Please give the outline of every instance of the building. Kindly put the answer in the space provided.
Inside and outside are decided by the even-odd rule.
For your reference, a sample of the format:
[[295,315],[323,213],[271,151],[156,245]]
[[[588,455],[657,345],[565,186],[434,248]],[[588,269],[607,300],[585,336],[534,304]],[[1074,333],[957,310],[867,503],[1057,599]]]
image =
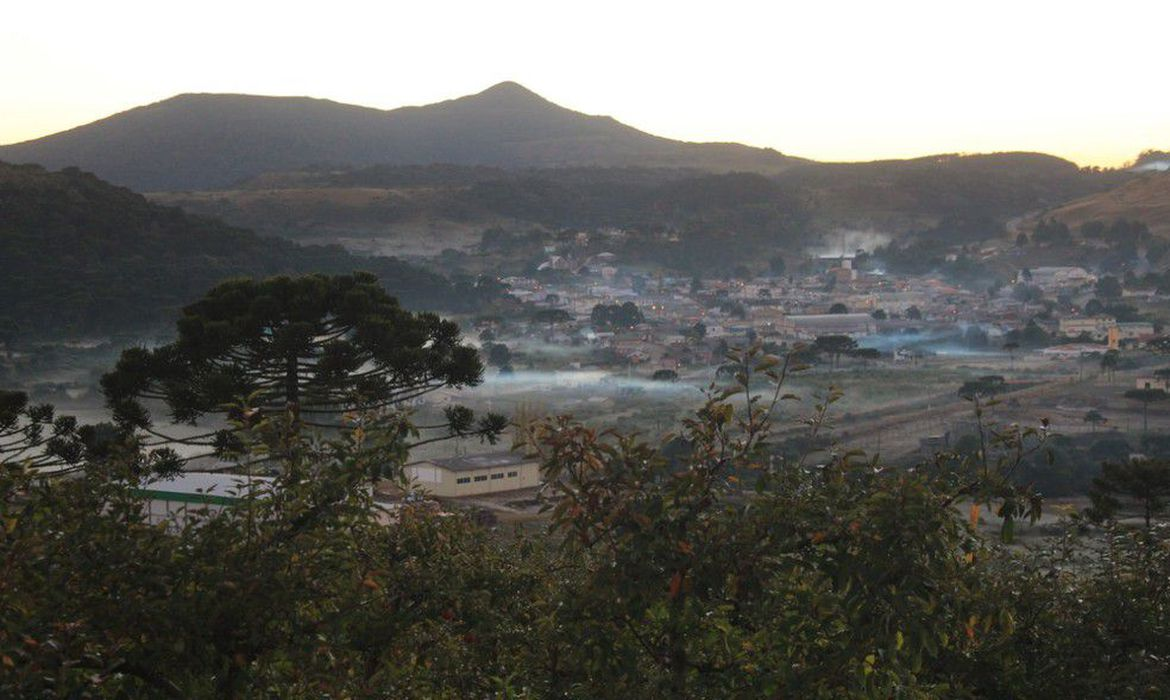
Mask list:
[[1153,324],[1149,322],[1117,322],[1118,336],[1120,340],[1135,340],[1144,339],[1155,335],[1155,329]]
[[1138,389],[1148,389],[1161,390],[1170,392],[1170,378],[1163,378],[1152,376],[1140,376],[1135,381],[1135,387]]
[[1103,346],[1083,343],[1071,343],[1066,344],[1051,346],[1038,350],[1039,354],[1046,358],[1056,360],[1081,359],[1103,353],[1107,348]]
[[1062,318],[1059,322],[1058,331],[1060,335],[1071,338],[1078,338],[1083,335],[1096,340],[1106,340],[1110,329],[1118,324],[1114,318],[1105,316],[1099,317],[1073,318]]
[[950,431],[945,431],[939,434],[930,435],[919,438],[919,448],[920,452],[926,455],[933,455],[946,450],[950,448]]
[[1116,349],[1118,341],[1125,340],[1139,340],[1155,335],[1155,330],[1153,324],[1149,322],[1118,322],[1110,317],[1100,317],[1076,318],[1061,319],[1059,323],[1059,334],[1071,338],[1087,337],[1097,340],[1108,340],[1110,348]]
[[1031,283],[1045,291],[1078,287],[1095,283],[1098,279],[1082,267],[1045,266],[1034,268],[1028,271],[1021,270],[1017,277],[1017,283]]
[[865,336],[876,332],[876,321],[869,314],[861,313],[838,314],[787,315],[777,323],[776,328],[782,335],[804,339],[814,339],[818,336],[832,335]]
[[439,497],[453,497],[470,496],[535,487],[541,484],[539,461],[513,452],[495,453],[426,460],[406,467],[406,474],[414,487]]
[[191,521],[214,516],[226,508],[234,506],[251,493],[264,497],[274,481],[271,477],[267,477],[209,472],[184,472],[176,476],[157,479],[140,484],[135,493],[146,498],[146,514],[149,523],[153,525],[169,522],[175,527],[181,527]]

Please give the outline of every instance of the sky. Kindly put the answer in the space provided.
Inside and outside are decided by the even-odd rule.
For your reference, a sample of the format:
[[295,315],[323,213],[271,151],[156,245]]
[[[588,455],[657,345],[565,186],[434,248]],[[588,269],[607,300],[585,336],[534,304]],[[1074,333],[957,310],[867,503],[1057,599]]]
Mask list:
[[514,80],[562,106],[592,114],[606,114],[647,132],[688,141],[735,141],[819,160],[851,161],[957,152],[1024,150],[1053,153],[1084,165],[1117,166],[1149,148],[1170,149],[1169,1],[931,0],[716,2],[629,0],[492,1],[270,2],[249,0],[54,2],[43,0],[0,4],[0,145],[36,138],[188,91],[311,96],[381,108],[424,104],[480,91],[500,81]]

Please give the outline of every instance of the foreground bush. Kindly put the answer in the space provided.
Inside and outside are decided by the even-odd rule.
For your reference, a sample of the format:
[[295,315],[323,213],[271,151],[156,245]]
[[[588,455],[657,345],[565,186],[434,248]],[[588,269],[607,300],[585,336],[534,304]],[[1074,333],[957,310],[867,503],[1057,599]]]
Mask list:
[[[1165,697],[1169,694],[1168,541],[1157,524],[1135,531],[1111,524],[1083,543],[1073,531],[1049,551],[1029,552],[1005,545],[1017,520],[1038,515],[1039,500],[1012,485],[1012,472],[1043,444],[1043,431],[985,429],[986,447],[965,461],[943,459],[911,471],[886,469],[861,455],[841,452],[794,460],[772,458],[771,419],[792,364],[749,350],[732,389],[717,391],[670,443],[687,445],[682,458],[636,436],[592,430],[563,417],[532,426],[527,446],[541,455],[547,480],[558,485],[545,535],[483,530],[461,517],[439,517],[406,509],[388,526],[369,497],[369,485],[402,450],[371,416],[334,441],[297,435],[279,415],[250,428],[257,446],[286,441],[283,473],[271,494],[176,531],[147,525],[131,489],[145,463],[131,449],[103,451],[75,478],[44,483],[12,464],[0,476],[0,696],[274,697]],[[828,429],[830,394],[804,419],[812,439]],[[1002,537],[990,540],[975,529],[979,518],[999,520]]]

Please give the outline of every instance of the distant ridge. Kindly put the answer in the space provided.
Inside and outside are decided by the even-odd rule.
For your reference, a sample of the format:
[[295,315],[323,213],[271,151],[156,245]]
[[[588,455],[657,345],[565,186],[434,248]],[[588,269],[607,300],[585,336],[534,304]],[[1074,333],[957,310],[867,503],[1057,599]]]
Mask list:
[[476,94],[424,106],[382,110],[305,97],[272,97],[232,94],[186,94],[129,110],[73,129],[22,143],[0,146],[0,160],[57,168],[78,166],[114,183],[145,191],[223,188],[260,173],[318,164],[346,166],[426,164],[439,163],[509,167],[628,166],[697,168],[714,171],[780,172],[798,160],[774,151],[737,144],[689,143],[651,135],[604,116],[593,116],[562,108],[515,82],[503,82]]

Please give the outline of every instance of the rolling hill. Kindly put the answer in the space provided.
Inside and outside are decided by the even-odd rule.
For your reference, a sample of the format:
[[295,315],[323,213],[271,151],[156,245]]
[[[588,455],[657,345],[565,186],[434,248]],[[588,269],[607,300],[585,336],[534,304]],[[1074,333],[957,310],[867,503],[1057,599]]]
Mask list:
[[1049,211],[1047,215],[1074,227],[1093,220],[1110,221],[1120,218],[1142,221],[1156,234],[1170,235],[1170,172],[1151,171],[1125,182],[1118,187],[1086,196],[1064,204]]
[[144,330],[174,318],[178,309],[200,297],[206,290],[224,278],[317,272],[328,274],[364,270],[377,274],[389,292],[411,307],[449,310],[468,300],[466,294],[457,294],[448,279],[389,257],[358,258],[335,246],[300,246],[282,239],[268,238],[217,221],[148,202],[144,197],[73,168],[51,173],[38,166],[0,165],[0,327],[12,327],[29,337]]
[[[789,223],[806,220],[815,229],[874,229],[893,236],[930,229],[946,220],[972,229],[970,236],[994,236],[999,225],[1030,212],[1049,209],[1079,197],[1114,187],[1134,174],[1083,170],[1063,159],[1036,153],[975,154],[864,163],[797,163],[779,174],[713,173],[689,169],[641,168],[564,168],[510,169],[457,166],[373,166],[355,169],[323,168],[267,173],[230,189],[199,192],[152,193],[152,199],[273,235],[341,242],[356,239],[394,240],[396,255],[433,254],[446,247],[463,247],[455,238],[496,226],[521,230],[531,226],[595,228],[603,227],[692,229],[718,225],[742,232],[782,211]],[[794,227],[785,225],[786,236],[771,243],[792,246]]]
[[734,144],[682,142],[651,135],[604,116],[592,116],[562,108],[515,83],[505,82],[473,95],[424,106],[383,110],[303,97],[270,97],[224,94],[186,94],[123,112],[77,128],[23,143],[0,146],[0,160],[59,168],[73,166],[88,170],[109,181],[141,191],[219,189],[268,171],[291,169],[314,164],[353,166],[381,164],[423,164],[442,163],[510,167],[631,166],[779,172],[798,160],[773,151]]

